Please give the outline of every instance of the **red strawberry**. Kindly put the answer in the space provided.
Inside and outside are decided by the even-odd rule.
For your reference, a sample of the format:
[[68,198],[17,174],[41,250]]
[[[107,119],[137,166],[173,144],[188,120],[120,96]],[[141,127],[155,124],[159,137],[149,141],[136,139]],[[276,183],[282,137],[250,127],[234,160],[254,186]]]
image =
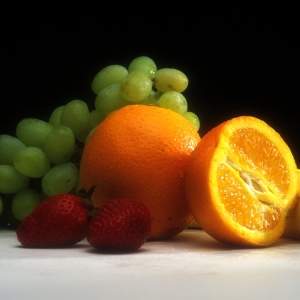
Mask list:
[[138,249],[146,242],[150,235],[151,227],[151,217],[150,212],[146,205],[138,201],[131,199],[122,198],[120,199],[112,199],[98,210],[92,218],[88,227],[87,234],[87,240],[94,248],[106,251],[133,251]]
[[89,206],[78,197],[70,194],[57,194],[45,200],[28,216],[20,223],[16,230],[17,238],[22,245],[26,247],[67,247],[76,244],[85,238],[86,231],[90,218],[88,214]]

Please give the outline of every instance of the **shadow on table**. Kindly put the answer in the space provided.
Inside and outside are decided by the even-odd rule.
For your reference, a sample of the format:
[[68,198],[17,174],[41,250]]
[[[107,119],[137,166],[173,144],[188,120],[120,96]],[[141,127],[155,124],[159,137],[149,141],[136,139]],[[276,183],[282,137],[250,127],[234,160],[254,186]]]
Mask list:
[[200,229],[188,229],[174,237],[168,240],[164,241],[149,241],[149,243],[165,243],[166,245],[175,246],[180,249],[187,249],[190,251],[195,251],[204,250],[208,252],[213,251],[225,251],[249,249],[259,249],[264,248],[264,249],[276,247],[276,248],[281,247],[286,247],[290,245],[293,246],[296,244],[298,245],[300,242],[292,239],[284,238],[280,238],[275,242],[271,245],[262,247],[240,246],[227,245],[220,242],[216,240],[205,232],[204,230]]

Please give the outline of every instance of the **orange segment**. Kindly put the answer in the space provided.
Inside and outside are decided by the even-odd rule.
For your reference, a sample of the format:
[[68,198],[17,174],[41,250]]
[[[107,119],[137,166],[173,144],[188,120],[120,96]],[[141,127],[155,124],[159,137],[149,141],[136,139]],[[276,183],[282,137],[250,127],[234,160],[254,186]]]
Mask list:
[[195,218],[202,228],[215,238],[223,243],[241,245],[269,245],[280,237],[285,227],[287,214],[295,202],[298,189],[297,182],[297,168],[292,154],[289,148],[277,132],[264,122],[256,118],[242,116],[223,123],[213,129],[204,136],[197,146],[191,157],[186,176],[186,192],[188,204]]

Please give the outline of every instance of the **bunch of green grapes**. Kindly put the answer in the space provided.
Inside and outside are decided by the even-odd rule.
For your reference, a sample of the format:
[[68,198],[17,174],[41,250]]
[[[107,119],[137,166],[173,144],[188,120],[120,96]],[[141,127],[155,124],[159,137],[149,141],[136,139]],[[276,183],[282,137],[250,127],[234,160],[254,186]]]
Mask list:
[[149,57],[145,56],[141,56],[134,59],[127,68],[121,65],[110,65],[100,70],[93,79],[91,87],[93,92],[97,95],[95,101],[95,108],[104,118],[113,111],[127,105],[136,104],[153,105],[172,110],[182,115],[190,121],[198,131],[200,127],[200,122],[198,117],[195,113],[188,111],[188,103],[183,93],[188,86],[188,78],[184,73],[177,69],[173,68],[165,68],[157,69],[155,62]]
[[79,182],[79,162],[83,146],[82,142],[90,128],[96,126],[101,120],[97,110],[90,111],[85,101],[76,99],[68,102],[66,105],[58,107],[54,110],[47,121],[33,118],[27,118],[23,119],[16,125],[15,136],[4,134],[0,134],[0,194],[1,196],[0,225],[12,224],[16,225],[35,209],[42,200],[50,196],[61,193],[70,193],[75,192],[76,186]]
[[72,100],[54,109],[47,120],[28,118],[23,119],[16,125],[15,136],[0,133],[0,226],[8,226],[15,227],[38,206],[40,202],[52,195],[63,193],[77,193],[80,188],[79,173],[80,159],[84,146],[93,130],[112,112],[125,106],[134,104],[153,105],[173,110],[187,118],[199,131],[200,121],[195,113],[188,111],[187,101],[183,93],[188,85],[188,78],[184,73],[176,69],[170,68],[157,69],[155,62],[148,56],[140,56],[131,61],[128,68],[120,65],[110,65],[100,70],[95,76],[91,84],[91,89],[96,95],[93,109],[89,109],[87,102],[79,99]]

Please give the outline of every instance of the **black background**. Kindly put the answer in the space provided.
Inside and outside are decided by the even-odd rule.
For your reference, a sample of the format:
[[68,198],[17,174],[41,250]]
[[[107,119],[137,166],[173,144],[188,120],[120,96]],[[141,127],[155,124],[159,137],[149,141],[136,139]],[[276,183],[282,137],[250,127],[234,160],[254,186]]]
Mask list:
[[10,15],[2,21],[1,48],[1,65],[2,80],[0,134],[15,134],[15,127],[22,118],[31,117],[47,120],[54,108],[74,99],[83,99],[93,109],[95,96],[91,91],[90,85],[93,78],[100,69],[110,64],[120,64],[127,67],[131,60],[140,55],[150,56],[156,63],[158,68],[171,67],[179,69],[189,77],[189,85],[184,94],[189,102],[189,110],[196,112],[201,121],[201,137],[213,127],[230,118],[242,115],[251,115],[262,119],[279,132],[291,149],[295,157],[298,167],[300,166],[299,73],[300,69],[299,14],[292,12],[252,12],[240,10],[208,11],[201,11],[191,14],[170,14],[159,16],[158,11],[147,15],[135,14],[131,15],[119,14],[110,11],[84,15],[68,14],[36,14]]

